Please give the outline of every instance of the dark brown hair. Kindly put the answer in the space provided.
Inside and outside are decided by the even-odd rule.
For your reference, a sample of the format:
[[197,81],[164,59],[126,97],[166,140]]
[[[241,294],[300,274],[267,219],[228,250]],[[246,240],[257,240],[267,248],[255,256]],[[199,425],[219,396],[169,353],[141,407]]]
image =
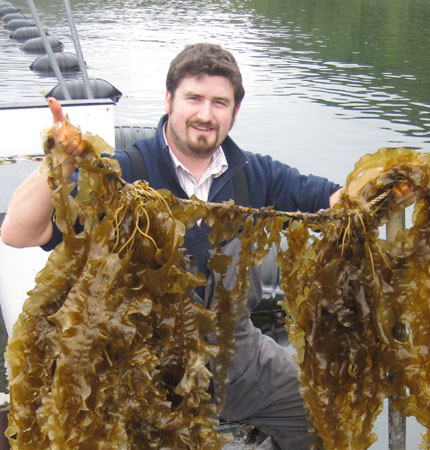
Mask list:
[[182,79],[189,76],[197,76],[210,75],[223,76],[227,78],[231,81],[234,91],[235,103],[236,107],[242,100],[245,93],[242,83],[242,77],[237,63],[232,54],[216,44],[200,43],[186,46],[171,62],[167,76],[166,83],[167,90],[174,96],[175,91]]

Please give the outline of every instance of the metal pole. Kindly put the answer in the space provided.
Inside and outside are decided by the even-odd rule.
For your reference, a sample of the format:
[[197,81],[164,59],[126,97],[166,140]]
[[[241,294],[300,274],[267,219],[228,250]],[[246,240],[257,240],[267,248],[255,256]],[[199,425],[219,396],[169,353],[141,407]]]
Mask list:
[[[406,418],[392,406],[393,400],[390,396],[388,403],[389,429],[389,450],[406,450]],[[386,229],[387,242],[394,242],[397,233],[405,228],[405,213],[403,209],[402,211],[395,213],[392,218],[387,224]]]
[[33,0],[26,0],[40,34],[41,38],[54,72],[58,80],[63,93],[64,98],[67,100],[71,100],[70,94],[66,84],[65,83],[61,72],[51,46],[48,40],[43,26],[34,3]]
[[77,53],[78,61],[82,76],[88,100],[94,98],[90,83],[88,76],[82,51],[80,44],[79,39],[75,25],[69,0],[63,0],[70,29],[76,52]]

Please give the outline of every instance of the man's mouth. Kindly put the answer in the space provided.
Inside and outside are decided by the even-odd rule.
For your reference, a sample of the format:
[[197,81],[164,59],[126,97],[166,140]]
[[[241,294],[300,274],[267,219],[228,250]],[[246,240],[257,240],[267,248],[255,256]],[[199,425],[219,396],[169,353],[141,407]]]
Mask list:
[[193,123],[195,124],[191,124],[191,127],[196,130],[200,132],[209,132],[214,130],[214,127],[209,124],[201,124]]

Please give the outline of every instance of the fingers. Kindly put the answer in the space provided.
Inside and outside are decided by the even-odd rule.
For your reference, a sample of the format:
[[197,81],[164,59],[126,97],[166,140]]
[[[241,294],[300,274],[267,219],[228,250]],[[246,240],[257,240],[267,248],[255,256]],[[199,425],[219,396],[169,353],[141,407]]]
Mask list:
[[50,131],[53,141],[53,145],[57,143],[64,147],[67,153],[72,156],[77,156],[81,154],[86,147],[86,143],[81,138],[81,133],[79,128],[75,127],[66,121],[66,119],[63,113],[61,104],[53,97],[49,97],[47,100],[48,104],[53,116],[54,124]]
[[52,97],[47,98],[48,105],[53,115],[54,124],[60,123],[64,121],[64,116],[62,110],[61,104],[54,98]]
[[340,188],[331,195],[329,200],[330,204],[330,207],[332,207],[338,202],[339,202],[341,196],[344,191],[344,188]]
[[77,135],[71,143],[69,149],[69,153],[73,156],[77,156],[81,154],[85,149],[86,145],[86,142],[82,140],[80,135]]
[[392,191],[395,197],[400,198],[407,197],[413,193],[414,188],[413,184],[409,181],[400,181],[396,183],[397,184],[393,187]]

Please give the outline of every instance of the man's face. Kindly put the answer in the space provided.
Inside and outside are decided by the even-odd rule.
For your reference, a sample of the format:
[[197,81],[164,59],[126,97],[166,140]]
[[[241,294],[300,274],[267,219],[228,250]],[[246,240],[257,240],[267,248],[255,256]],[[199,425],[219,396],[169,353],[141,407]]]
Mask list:
[[165,102],[166,110],[169,116],[166,135],[173,152],[178,151],[188,156],[200,158],[209,158],[224,140],[233,125],[235,117],[239,109],[239,105],[235,108],[233,87],[229,79],[222,76],[215,76],[205,75],[201,77],[186,77],[179,84],[173,97],[167,90]]

